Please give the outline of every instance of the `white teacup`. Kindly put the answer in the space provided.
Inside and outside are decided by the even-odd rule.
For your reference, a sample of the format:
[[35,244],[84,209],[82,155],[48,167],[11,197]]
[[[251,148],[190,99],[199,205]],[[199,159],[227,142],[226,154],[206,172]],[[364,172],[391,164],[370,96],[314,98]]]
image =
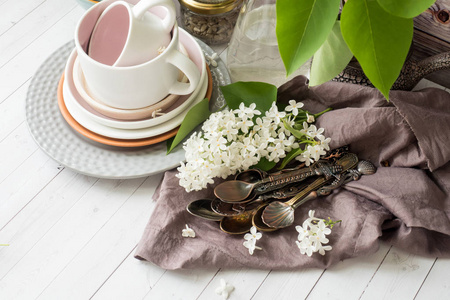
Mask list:
[[[104,64],[116,66],[130,66],[140,64],[155,58],[159,53],[159,49],[166,48],[170,42],[171,38],[170,33],[175,23],[176,15],[175,7],[172,0],[140,0],[136,5],[132,5],[124,1],[118,1],[111,4],[103,11],[95,26],[90,39],[88,54],[94,59]],[[161,6],[168,10],[164,19],[161,19],[147,10],[156,6]]]
[[[176,23],[173,28],[171,41],[163,52],[152,60],[138,65],[126,67],[118,67],[106,65],[98,62],[88,55],[86,51],[90,35],[99,17],[106,8],[117,0],[105,0],[94,6],[85,13],[78,23],[75,32],[75,42],[79,61],[84,74],[88,88],[96,99],[112,107],[123,109],[136,109],[145,107],[158,102],[169,94],[185,95],[191,93],[199,83],[200,73],[198,69],[190,59],[178,51],[178,27]],[[167,13],[165,9],[158,6],[151,9],[154,14],[163,19]],[[177,81],[179,70],[189,79],[188,84]]]

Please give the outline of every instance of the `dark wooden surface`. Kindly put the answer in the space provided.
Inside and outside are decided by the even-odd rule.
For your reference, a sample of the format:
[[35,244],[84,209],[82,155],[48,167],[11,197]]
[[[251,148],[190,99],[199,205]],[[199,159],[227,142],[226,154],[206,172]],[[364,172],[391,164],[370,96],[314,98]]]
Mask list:
[[[414,46],[414,50],[411,57],[416,60],[420,60],[439,53],[450,51],[450,0],[437,0],[432,6],[419,16],[414,19],[414,26],[415,28],[413,42]],[[450,70],[440,70],[426,77],[428,79],[446,87],[450,87]]]

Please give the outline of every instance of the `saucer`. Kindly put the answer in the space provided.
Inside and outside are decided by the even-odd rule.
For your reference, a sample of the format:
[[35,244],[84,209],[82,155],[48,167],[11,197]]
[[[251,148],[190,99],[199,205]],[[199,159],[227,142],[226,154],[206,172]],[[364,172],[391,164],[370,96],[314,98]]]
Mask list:
[[[157,125],[167,121],[184,111],[189,104],[197,97],[201,87],[201,83],[207,80],[206,64],[202,49],[192,36],[183,30],[180,30],[180,44],[184,45],[186,52],[191,59],[197,66],[201,74],[200,83],[192,94],[180,96],[176,102],[165,110],[160,111],[166,113],[155,118],[151,118],[151,113],[155,110],[145,108],[139,110],[146,113],[150,112],[150,118],[139,120],[124,120],[121,118],[114,117],[116,113],[120,113],[122,117],[127,113],[130,117],[135,116],[135,110],[126,110],[118,109],[103,105],[111,114],[106,115],[100,113],[98,109],[89,105],[92,102],[101,105],[94,100],[86,101],[88,96],[83,89],[83,79],[82,72],[76,70],[76,66],[77,54],[75,50],[71,53],[66,66],[65,76],[68,86],[70,92],[76,100],[74,105],[78,106],[88,117],[101,124],[111,127],[125,129],[137,129],[149,127]],[[82,78],[78,78],[79,83],[77,88],[77,78],[74,78],[75,73]]]
[[[158,143],[168,139],[176,135],[179,127],[170,130],[154,136],[143,138],[116,138],[100,134],[92,130],[89,130],[86,126],[93,126],[96,130],[100,127],[104,130],[108,131],[120,132],[121,134],[134,132],[137,130],[124,130],[112,128],[109,128],[100,124],[96,124],[92,120],[82,117],[78,119],[84,124],[80,124],[72,115],[65,103],[63,92],[63,87],[65,84],[64,75],[63,73],[58,86],[57,94],[59,110],[66,121],[72,129],[91,140],[107,145],[121,147],[138,147],[150,145]],[[213,79],[209,67],[207,67],[208,81],[205,98],[211,99],[213,86]],[[192,106],[204,99],[203,97],[198,97],[192,105],[178,118],[180,123],[184,118],[184,117]],[[201,96],[204,93],[200,93]],[[75,114],[77,113],[75,108]]]

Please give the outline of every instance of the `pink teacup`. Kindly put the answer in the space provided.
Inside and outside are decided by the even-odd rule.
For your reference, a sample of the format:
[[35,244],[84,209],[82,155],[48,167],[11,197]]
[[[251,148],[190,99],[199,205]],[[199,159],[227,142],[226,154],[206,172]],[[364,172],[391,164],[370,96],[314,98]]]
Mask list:
[[[118,1],[110,4],[103,12],[99,18],[93,30],[90,40],[88,53],[90,57],[99,62],[107,65],[120,66],[129,66],[141,64],[154,58],[158,55],[161,50],[167,47],[171,40],[170,33],[175,23],[176,14],[175,7],[172,0],[140,0],[135,6],[125,1]],[[167,10],[166,18],[162,19],[148,11],[151,7],[162,6]]]
[[[171,40],[164,51],[153,59],[138,65],[123,67],[110,66],[100,63],[89,56],[86,52],[91,34],[99,17],[107,7],[117,1],[113,0],[105,0],[95,5],[85,13],[78,23],[75,34],[75,42],[79,61],[87,83],[93,97],[112,107],[123,109],[139,109],[156,103],[170,94],[185,95],[193,92],[199,83],[200,73],[195,64],[188,58],[178,51],[179,43],[179,31],[176,22],[173,27]],[[150,10],[163,20],[168,12],[164,8],[157,6]],[[183,83],[177,80],[179,71],[185,74],[189,82]]]

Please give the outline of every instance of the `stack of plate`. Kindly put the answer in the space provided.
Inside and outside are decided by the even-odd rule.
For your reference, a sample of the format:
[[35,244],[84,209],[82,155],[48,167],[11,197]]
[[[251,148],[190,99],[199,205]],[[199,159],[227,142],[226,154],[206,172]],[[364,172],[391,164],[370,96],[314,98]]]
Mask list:
[[[40,148],[49,156],[60,164],[77,172],[95,177],[117,179],[133,178],[151,175],[177,167],[184,158],[184,151],[180,144],[168,155],[166,142],[158,143],[146,146],[147,143],[153,143],[157,141],[156,136],[139,139],[118,138],[96,133],[102,129],[109,132],[119,129],[122,134],[126,132],[137,135],[138,131],[150,130],[151,126],[142,128],[139,122],[150,122],[150,118],[128,122],[122,120],[104,116],[82,101],[77,92],[73,78],[76,54],[73,54],[74,42],[69,42],[58,49],[47,58],[34,74],[29,87],[26,100],[26,118],[30,133]],[[212,78],[212,93],[210,101],[210,107],[213,111],[223,107],[225,101],[219,87],[231,83],[230,77],[223,61],[218,57],[217,65],[206,71],[206,75],[211,75],[208,79],[203,79],[203,91],[206,80],[208,84],[207,89],[211,90],[211,76]],[[201,61],[196,61],[197,66],[204,66],[203,55],[213,56],[214,52],[210,47],[201,41],[194,39],[197,43],[188,47],[187,42],[192,38],[182,31],[180,38],[191,59],[197,56],[190,54],[195,53],[196,45],[200,45],[202,52],[200,56]],[[203,99],[200,95],[211,92],[199,92],[197,97],[193,98],[191,104],[185,104],[188,98],[182,103],[187,107],[181,109],[183,114],[199,99]],[[66,105],[70,103],[79,108],[78,116],[75,111],[69,112]],[[153,126],[161,126],[170,120],[158,119],[163,122]],[[132,126],[125,128],[116,128],[117,124]],[[75,99],[64,98],[64,91],[67,98],[71,94]],[[70,79],[60,77],[63,72]],[[56,88],[60,80],[59,90]],[[78,121],[73,117],[77,115]]]
[[77,53],[74,49],[69,57],[58,87],[58,102],[59,108],[66,122],[77,132],[89,139],[103,144],[121,147],[137,147],[151,145],[168,139],[176,134],[181,123],[189,110],[195,105],[205,98],[211,99],[213,84],[211,73],[205,61],[205,57],[201,48],[195,39],[184,30],[180,29],[180,34],[179,38],[181,51],[191,59],[199,69],[201,75],[199,84],[191,94],[182,96],[176,95],[169,95],[158,103],[144,108],[127,110],[110,107],[93,98],[88,88],[77,58]]

